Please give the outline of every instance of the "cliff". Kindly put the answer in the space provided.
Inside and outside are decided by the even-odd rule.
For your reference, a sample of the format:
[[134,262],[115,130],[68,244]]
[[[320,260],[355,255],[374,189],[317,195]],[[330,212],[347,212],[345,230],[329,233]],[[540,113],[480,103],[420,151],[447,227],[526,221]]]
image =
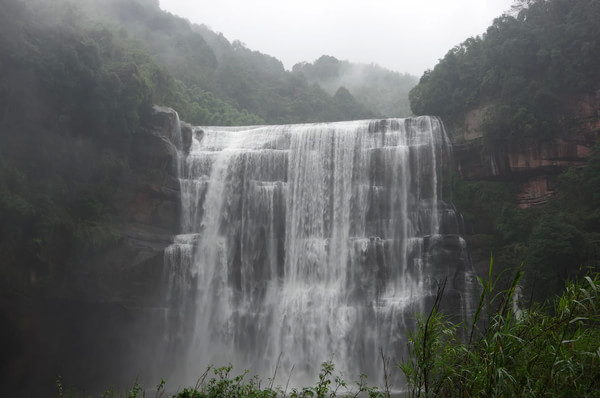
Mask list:
[[[172,236],[178,233],[180,203],[179,182],[177,178],[177,150],[184,150],[184,142],[191,143],[191,127],[180,124],[176,112],[169,108],[155,106],[151,115],[134,136],[129,156],[130,168],[129,172],[121,177],[119,187],[113,198],[113,204],[119,217],[122,221],[121,232],[122,237],[118,244],[93,261],[86,270],[85,279],[94,284],[99,283],[97,296],[94,300],[109,298],[114,301],[150,306],[161,305],[155,301],[161,296],[156,294],[160,287],[164,248],[172,242]],[[182,135],[189,138],[182,141]]]
[[504,181],[517,182],[520,187],[515,200],[518,207],[523,208],[544,204],[556,194],[556,177],[570,167],[583,167],[593,145],[597,142],[600,132],[600,90],[596,95],[575,99],[564,106],[565,129],[558,135],[550,137],[507,137],[507,139],[490,141],[485,139],[482,130],[488,106],[480,106],[465,113],[461,125],[449,125],[449,133],[454,145],[454,153],[457,171],[463,179],[478,181]]
[[[0,318],[4,326],[0,336],[3,358],[0,369],[5,394],[19,396],[46,396],[56,392],[55,380],[61,375],[64,385],[85,386],[88,392],[101,392],[111,385],[120,386],[121,390],[136,381],[153,383],[163,377],[166,364],[156,361],[161,355],[165,315],[162,306],[163,252],[179,229],[179,185],[177,177],[177,150],[185,150],[191,141],[191,127],[179,124],[176,112],[168,108],[155,107],[133,136],[127,158],[130,167],[124,168],[110,199],[117,221],[119,239],[108,246],[94,251],[73,250],[59,277],[48,281],[33,273],[28,288],[21,292],[4,292],[0,297]],[[140,369],[148,370],[146,374],[139,374]]]

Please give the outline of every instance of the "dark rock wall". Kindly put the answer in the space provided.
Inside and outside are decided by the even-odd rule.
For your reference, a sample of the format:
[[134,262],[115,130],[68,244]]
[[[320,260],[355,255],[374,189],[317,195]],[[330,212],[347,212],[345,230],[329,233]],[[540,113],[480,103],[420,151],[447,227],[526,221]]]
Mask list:
[[90,273],[89,283],[106,282],[96,297],[91,297],[92,301],[117,300],[125,305],[130,302],[137,306],[143,305],[152,306],[159,305],[156,292],[160,287],[160,278],[155,277],[162,273],[164,248],[172,243],[173,236],[179,232],[180,201],[179,184],[177,177],[177,151],[176,142],[180,139],[173,135],[178,123],[177,115],[172,109],[155,107],[152,116],[142,129],[135,135],[130,156],[130,173],[123,176],[118,190],[114,197],[114,205],[122,221],[122,238],[119,243],[92,260],[85,270]]
[[[523,259],[521,254],[516,254],[517,259],[502,253],[502,244],[495,228],[495,220],[502,210],[501,203],[495,209],[493,202],[496,198],[498,203],[509,201],[521,209],[544,205],[558,193],[558,176],[571,167],[583,167],[592,148],[600,137],[600,91],[595,95],[565,99],[563,111],[564,128],[557,134],[544,137],[524,137],[508,136],[501,140],[491,141],[484,137],[483,127],[489,104],[484,104],[466,113],[460,124],[446,126],[453,145],[455,169],[461,178],[469,182],[482,182],[479,186],[469,186],[476,190],[481,188],[479,203],[475,195],[469,198],[468,208],[460,209],[469,215],[465,220],[465,230],[471,258],[477,274],[487,279],[491,252],[496,260],[495,272],[500,272],[504,267],[517,266]],[[493,195],[492,200],[486,195]]]
[[122,177],[112,200],[119,220],[121,238],[113,245],[85,256],[73,258],[69,273],[53,293],[31,294],[24,297],[0,295],[0,347],[2,351],[0,374],[5,396],[51,396],[57,394],[56,381],[60,375],[64,386],[77,386],[98,394],[113,385],[123,393],[138,380],[150,388],[165,375],[160,374],[164,320],[164,311],[162,307],[163,252],[178,232],[180,205],[177,171],[177,148],[183,149],[185,140],[176,132],[180,127],[191,143],[191,127],[179,124],[176,112],[167,108],[154,107],[152,115],[134,137],[129,156],[129,169]]
[[454,155],[457,169],[461,177],[468,180],[489,180],[518,182],[522,186],[515,200],[519,207],[524,208],[546,203],[555,193],[554,183],[556,176],[570,167],[583,167],[592,147],[597,141],[600,134],[600,90],[596,96],[586,96],[568,103],[565,107],[565,119],[570,120],[567,127],[559,136],[545,137],[509,137],[502,141],[486,142],[481,127],[484,120],[486,107],[482,106],[467,113],[461,126],[449,126],[448,130],[454,145]]

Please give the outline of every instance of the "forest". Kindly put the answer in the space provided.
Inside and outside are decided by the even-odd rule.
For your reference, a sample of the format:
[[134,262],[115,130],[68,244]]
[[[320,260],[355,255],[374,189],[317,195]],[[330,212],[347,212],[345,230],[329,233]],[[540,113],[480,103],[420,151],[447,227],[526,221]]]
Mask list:
[[597,2],[584,0],[556,1],[521,1],[516,3],[512,13],[498,17],[482,36],[472,37],[449,51],[432,70],[426,71],[410,94],[411,108],[415,114],[433,114],[441,116],[449,125],[459,120],[459,116],[471,108],[485,104],[491,105],[486,114],[486,137],[491,140],[504,140],[528,136],[543,138],[555,134],[568,133],[570,121],[565,114],[565,106],[577,96],[586,93],[594,93],[598,86],[599,73],[597,53],[600,45],[598,28],[594,22],[598,15],[600,6]]

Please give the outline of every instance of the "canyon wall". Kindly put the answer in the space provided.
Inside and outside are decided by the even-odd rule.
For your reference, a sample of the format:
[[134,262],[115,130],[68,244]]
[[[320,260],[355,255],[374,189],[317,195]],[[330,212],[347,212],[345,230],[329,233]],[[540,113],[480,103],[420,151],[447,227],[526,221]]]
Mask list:
[[600,130],[600,90],[594,95],[589,95],[569,102],[564,108],[565,129],[560,134],[549,137],[508,137],[503,140],[490,141],[485,139],[482,129],[487,109],[486,105],[475,108],[466,113],[461,125],[447,126],[453,143],[456,168],[461,178],[468,180],[511,181],[520,183],[520,189],[515,200],[518,207],[525,208],[546,203],[555,193],[557,176],[570,167],[583,167],[592,147],[597,142]]
[[[0,371],[5,394],[17,396],[47,396],[56,393],[56,380],[60,376],[64,386],[78,386],[97,395],[113,384],[122,393],[137,380],[149,387],[164,377],[163,348],[164,309],[162,299],[164,249],[172,243],[173,236],[179,232],[180,194],[176,171],[177,152],[191,143],[191,127],[179,124],[176,112],[168,108],[154,107],[152,113],[133,137],[127,157],[129,165],[121,176],[111,200],[114,209],[119,239],[109,246],[92,252],[73,249],[69,261],[59,278],[48,282],[32,274],[30,293],[20,295],[11,293],[0,295],[0,319],[4,326],[0,334],[0,344],[3,354]],[[183,134],[175,134],[180,127]]]

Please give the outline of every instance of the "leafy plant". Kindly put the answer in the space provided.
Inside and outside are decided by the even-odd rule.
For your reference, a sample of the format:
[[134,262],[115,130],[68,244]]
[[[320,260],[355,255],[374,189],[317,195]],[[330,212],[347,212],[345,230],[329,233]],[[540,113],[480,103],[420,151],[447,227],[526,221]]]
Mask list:
[[[347,383],[340,374],[336,374],[333,362],[327,361],[321,364],[321,370],[314,386],[294,388],[290,392],[278,386],[274,386],[271,378],[267,387],[262,387],[260,378],[256,376],[248,378],[248,370],[238,375],[232,375],[233,367],[230,365],[219,367],[209,366],[199,379],[194,387],[187,387],[170,396],[170,398],[284,398],[334,398],[338,397],[351,398],[366,396],[370,398],[390,398],[390,390],[382,391],[376,387],[372,387],[367,384],[366,375],[361,374],[358,381],[354,382],[356,388],[350,388]],[[126,392],[125,398],[139,398],[147,396],[141,384],[137,382]],[[64,386],[60,376],[56,381],[59,397],[66,396],[73,398],[81,396],[75,392],[65,393]],[[162,379],[156,388],[156,398],[165,396],[166,381]],[[102,394],[103,398],[123,397],[112,386]]]
[[471,323],[465,326],[468,338],[464,341],[459,340],[457,332],[461,328],[437,312],[435,307],[425,322],[420,321],[418,329],[410,338],[411,356],[399,366],[407,378],[412,397],[471,397],[476,396],[499,397],[526,396],[589,396],[597,394],[600,389],[600,321],[600,279],[598,275],[587,276],[580,281],[569,283],[560,298],[555,301],[551,313],[546,309],[537,305],[526,309],[516,308],[519,300],[519,282],[523,272],[517,271],[508,289],[496,291],[496,280],[491,280],[493,260],[490,265],[488,281],[480,280],[482,290],[479,303]]

